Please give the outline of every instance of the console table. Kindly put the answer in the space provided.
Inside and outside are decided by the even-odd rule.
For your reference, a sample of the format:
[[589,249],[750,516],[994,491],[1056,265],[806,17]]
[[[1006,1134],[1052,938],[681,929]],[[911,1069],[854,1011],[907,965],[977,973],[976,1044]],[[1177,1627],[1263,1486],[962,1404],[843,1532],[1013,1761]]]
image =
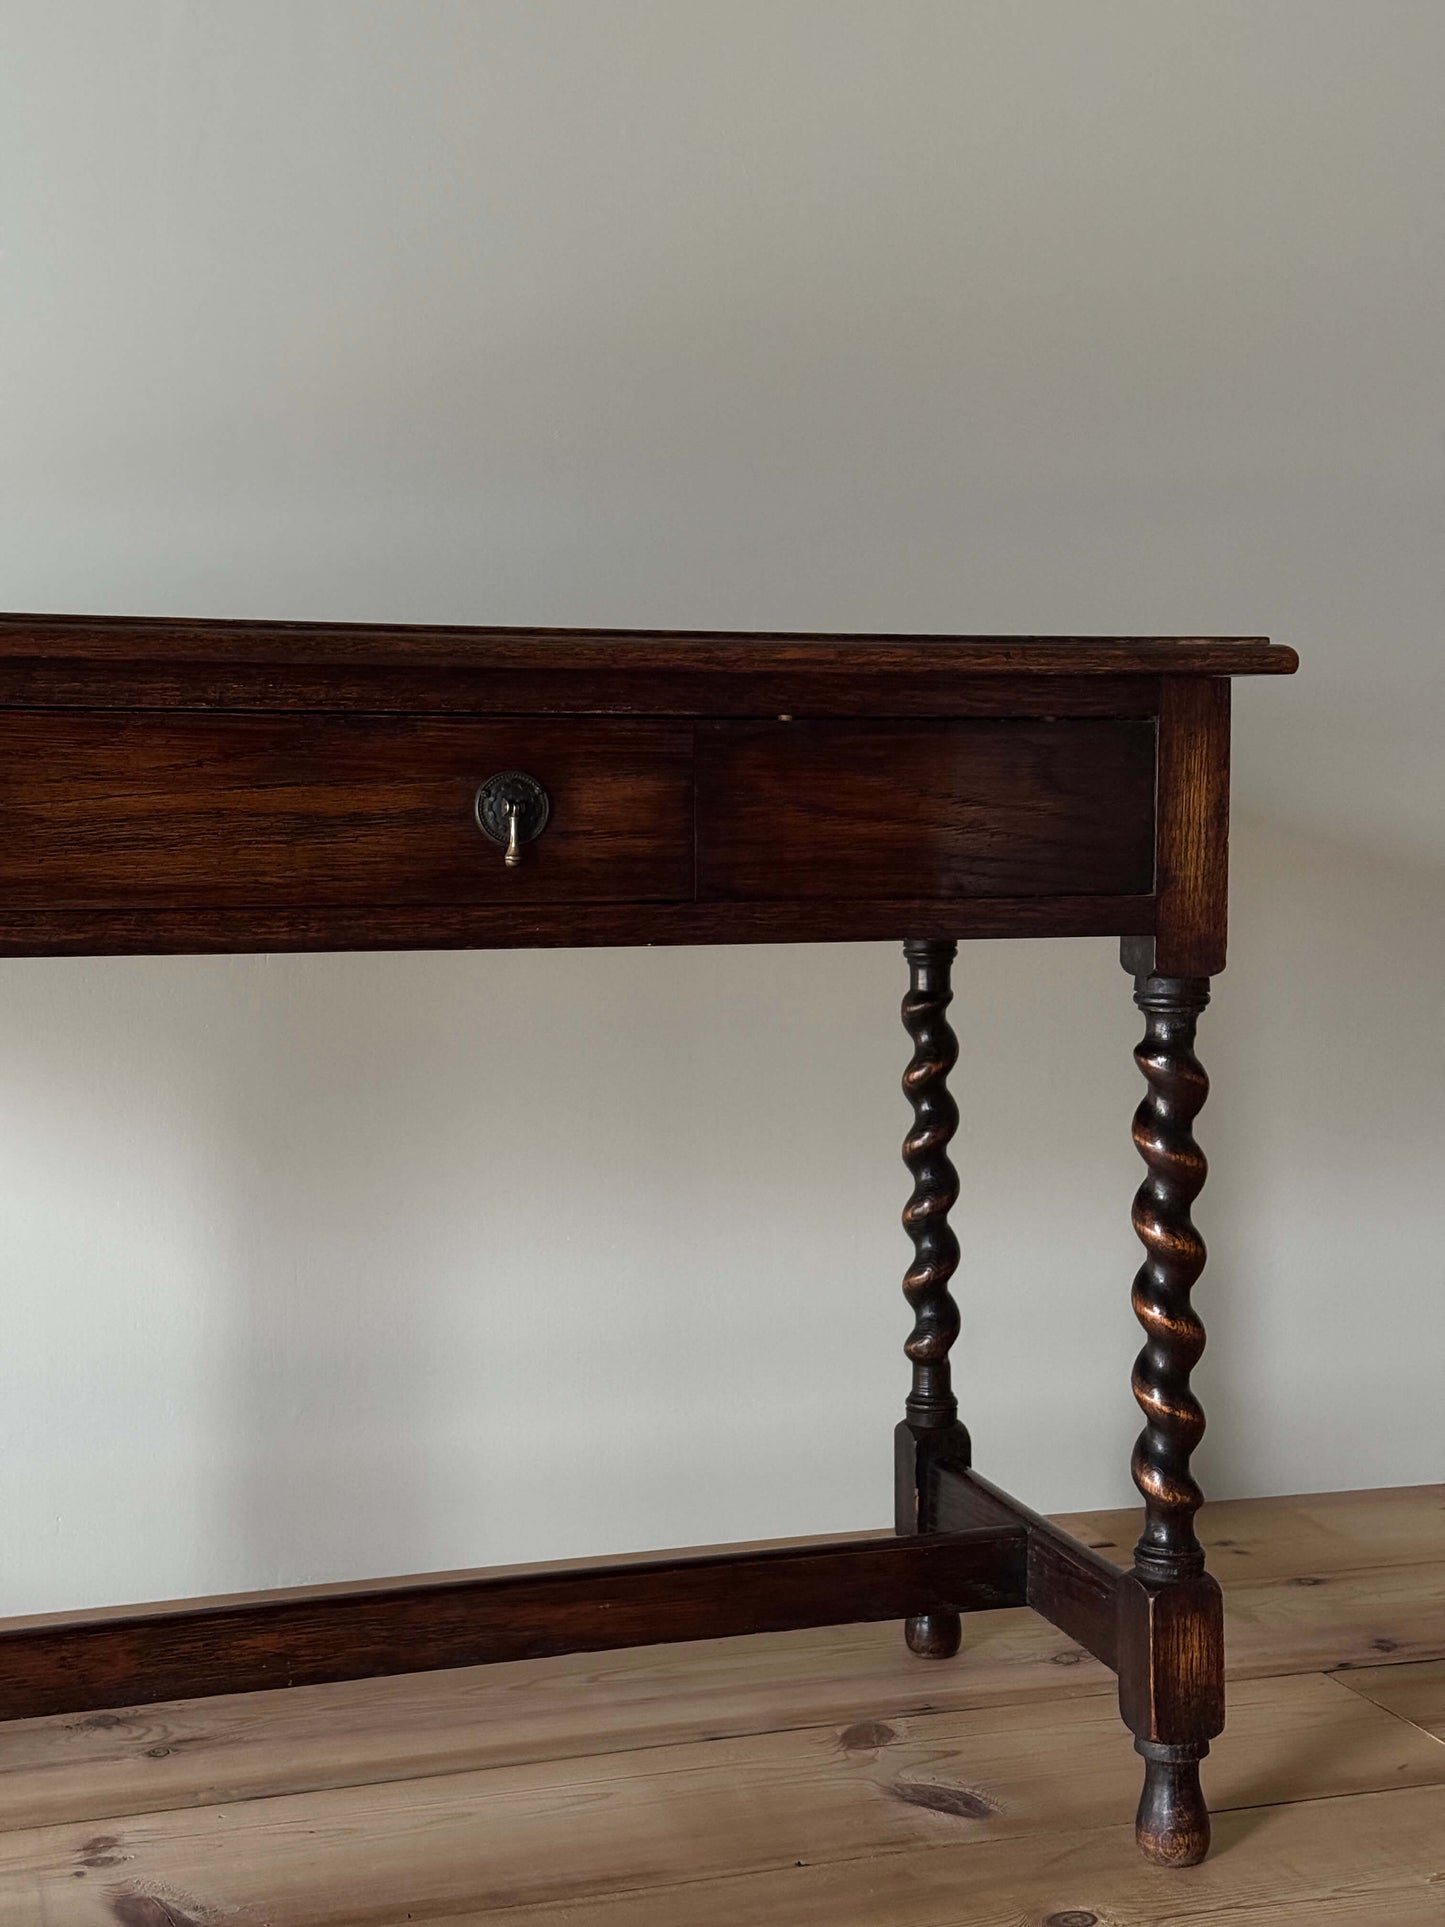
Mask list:
[[[0,1635],[0,1719],[589,1650],[897,1617],[921,1658],[953,1656],[963,1612],[1028,1604],[1118,1673],[1121,1712],[1145,1765],[1137,1837],[1148,1856],[1171,1866],[1198,1861],[1209,1843],[1198,1765],[1223,1723],[1221,1598],[1193,1530],[1201,1495],[1189,1465],[1205,1421],[1188,1382],[1205,1337],[1189,1298],[1206,1255],[1189,1213],[1206,1171],[1191,1128],[1208,1088],[1192,1044],[1212,976],[1224,966],[1230,678],[1293,671],[1294,653],[1260,639],[976,638],[515,630],[0,616],[0,956],[901,939],[907,964],[908,1206],[911,1389],[896,1437],[897,1534],[670,1557],[395,1579],[10,1622]],[[1132,1298],[1146,1337],[1132,1381],[1145,1421],[1132,1463],[1145,1514],[1132,1570],[1123,1573],[977,1474],[950,1383],[956,1263],[950,970],[959,938],[1118,935],[1144,1022],[1134,1139],[1147,1168],[1132,1220],[1146,1252]]]

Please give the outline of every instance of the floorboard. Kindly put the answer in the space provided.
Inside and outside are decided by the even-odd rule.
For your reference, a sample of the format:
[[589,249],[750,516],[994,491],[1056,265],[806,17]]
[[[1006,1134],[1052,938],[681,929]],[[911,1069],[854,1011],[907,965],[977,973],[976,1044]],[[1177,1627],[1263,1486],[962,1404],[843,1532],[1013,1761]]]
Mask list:
[[[1445,1743],[1445,1659],[1344,1671],[1335,1676],[1340,1682],[1377,1705],[1406,1720]],[[1441,1615],[1445,1618],[1445,1597],[1438,1602]]]
[[[1205,1769],[1218,1846],[1204,1868],[1164,1875],[1137,1859],[1130,1829],[1139,1766],[1118,1720],[1111,1675],[1025,1611],[971,1616],[959,1660],[936,1666],[911,1659],[895,1626],[839,1628],[15,1723],[0,1729],[0,1927],[464,1927],[484,1921],[598,1927],[1042,1927],[1342,1923],[1445,1923],[1445,1487],[1214,1505],[1205,1512],[1228,1598],[1229,1726]],[[1087,1514],[1066,1523],[1123,1558],[1133,1515]]]

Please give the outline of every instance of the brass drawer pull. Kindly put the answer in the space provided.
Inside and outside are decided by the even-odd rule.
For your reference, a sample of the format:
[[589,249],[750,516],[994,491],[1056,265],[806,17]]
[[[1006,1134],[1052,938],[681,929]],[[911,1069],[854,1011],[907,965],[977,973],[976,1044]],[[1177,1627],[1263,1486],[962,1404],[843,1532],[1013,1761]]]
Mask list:
[[481,785],[475,798],[475,813],[479,827],[490,840],[504,847],[506,867],[515,868],[521,863],[523,845],[540,835],[548,820],[550,808],[548,795],[536,780],[523,772],[510,771],[494,775]]

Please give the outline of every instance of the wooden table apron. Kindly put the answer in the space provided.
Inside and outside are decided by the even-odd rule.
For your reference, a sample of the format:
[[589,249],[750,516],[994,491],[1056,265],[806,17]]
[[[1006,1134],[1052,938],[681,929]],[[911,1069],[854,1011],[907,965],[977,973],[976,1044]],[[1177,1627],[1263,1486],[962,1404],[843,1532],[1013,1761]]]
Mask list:
[[[1205,1169],[1190,1127],[1208,1089],[1192,1041],[1225,950],[1230,683],[1234,676],[1292,672],[1294,654],[1256,638],[978,638],[509,630],[0,616],[0,956],[902,939],[907,963],[909,1233],[912,1385],[897,1435],[895,1533],[603,1562],[437,1575],[8,1621],[0,1634],[0,1719],[672,1640],[898,1617],[921,1658],[955,1654],[966,1611],[1029,1604],[1119,1673],[1121,1710],[1145,1763],[1138,1840],[1162,1864],[1190,1864],[1209,1844],[1198,1765],[1223,1722],[1221,1603],[1192,1527],[1200,1496],[1188,1466],[1204,1422],[1188,1381],[1204,1337],[1190,1294],[1205,1257],[1189,1213]],[[1145,1335],[1133,1382],[1146,1421],[1132,1463],[1145,1514],[1132,1572],[1118,1570],[976,1474],[950,1382],[956,1263],[950,969],[960,938],[1118,935],[1146,1028],[1136,1056],[1147,1086],[1133,1129],[1147,1171],[1133,1210],[1145,1254],[1133,1298]]]

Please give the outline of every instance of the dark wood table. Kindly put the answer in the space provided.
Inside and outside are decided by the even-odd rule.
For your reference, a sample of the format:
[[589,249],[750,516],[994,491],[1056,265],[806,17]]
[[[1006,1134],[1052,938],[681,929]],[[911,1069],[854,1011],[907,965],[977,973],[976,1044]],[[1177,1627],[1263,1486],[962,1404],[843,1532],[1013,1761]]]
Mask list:
[[[1209,1843],[1198,1765],[1223,1722],[1221,1601],[1192,1526],[1202,1496],[1188,1469],[1205,1421],[1188,1381],[1205,1339],[1190,1296],[1206,1254],[1189,1212],[1206,1170],[1191,1127],[1208,1089],[1192,1040],[1225,948],[1230,678],[1293,671],[1294,653],[1259,639],[939,638],[541,631],[13,616],[0,618],[0,956],[903,939],[912,1126],[907,1136],[911,1391],[896,1436],[897,1534],[670,1557],[397,1579],[11,1622],[0,1638],[0,1717],[12,1718],[657,1642],[898,1617],[920,1657],[952,1657],[965,1611],[1029,1604],[1118,1673],[1122,1713],[1145,1764],[1138,1837],[1147,1855],[1172,1866],[1198,1861]],[[1132,1462],[1145,1513],[1132,1571],[1123,1573],[975,1473],[950,1381],[956,1261],[950,969],[961,937],[1118,935],[1146,1029],[1135,1056],[1148,1086],[1133,1127],[1147,1173],[1133,1209],[1145,1256],[1132,1296],[1146,1338],[1132,1380],[1146,1422]]]

